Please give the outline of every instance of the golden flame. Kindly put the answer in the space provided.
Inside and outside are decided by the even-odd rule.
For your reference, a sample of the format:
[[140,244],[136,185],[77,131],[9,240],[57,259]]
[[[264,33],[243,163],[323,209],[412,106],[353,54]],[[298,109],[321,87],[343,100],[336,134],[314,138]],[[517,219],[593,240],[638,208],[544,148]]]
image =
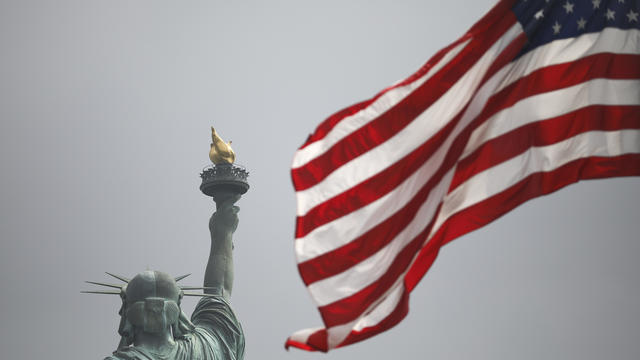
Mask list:
[[213,127],[211,127],[212,135],[212,141],[210,150],[209,155],[210,160],[216,165],[221,164],[232,164],[235,160],[235,154],[231,146],[231,141],[225,143]]

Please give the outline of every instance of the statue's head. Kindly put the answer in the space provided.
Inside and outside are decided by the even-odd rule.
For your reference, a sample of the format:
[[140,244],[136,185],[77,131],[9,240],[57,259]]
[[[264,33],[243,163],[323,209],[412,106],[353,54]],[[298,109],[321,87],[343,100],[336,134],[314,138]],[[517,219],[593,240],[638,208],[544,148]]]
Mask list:
[[183,294],[182,290],[178,286],[173,278],[167,274],[159,271],[152,271],[148,270],[138,274],[124,287],[124,297],[125,317],[134,327],[142,331],[150,333],[157,333],[169,330],[170,327],[176,325],[179,319],[180,313],[180,304]]

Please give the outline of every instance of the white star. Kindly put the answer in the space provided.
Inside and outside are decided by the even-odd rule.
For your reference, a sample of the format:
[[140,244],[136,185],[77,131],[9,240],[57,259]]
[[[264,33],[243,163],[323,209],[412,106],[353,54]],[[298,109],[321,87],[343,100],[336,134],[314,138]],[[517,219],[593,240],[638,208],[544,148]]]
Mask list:
[[558,34],[560,32],[561,26],[557,21],[556,21],[554,25],[553,24],[553,28],[554,34]]
[[592,0],[593,5],[594,9],[599,8],[600,6],[601,0]]
[[610,20],[614,20],[615,18],[615,11],[610,10],[612,9],[607,9],[607,11],[606,18]]
[[538,20],[544,17],[544,14],[542,9],[540,10],[534,15],[535,19],[539,19]]
[[628,14],[626,16],[628,17],[628,21],[631,22],[638,22],[638,17],[639,13],[635,12],[632,10],[630,10]]
[[568,15],[568,13],[573,13],[574,4],[573,4],[568,1],[567,1],[563,7],[564,7]]
[[583,29],[587,28],[586,27],[586,21],[581,17],[577,22],[578,26],[578,30]]

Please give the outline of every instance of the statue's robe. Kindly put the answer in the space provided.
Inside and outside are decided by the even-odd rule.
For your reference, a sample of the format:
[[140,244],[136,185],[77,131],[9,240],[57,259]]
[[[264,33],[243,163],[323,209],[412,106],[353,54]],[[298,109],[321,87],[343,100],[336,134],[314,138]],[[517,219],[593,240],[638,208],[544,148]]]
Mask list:
[[192,315],[191,321],[195,326],[195,330],[176,340],[176,346],[166,353],[158,354],[133,346],[121,349],[115,352],[104,360],[242,360],[244,353],[244,336],[241,326],[227,300],[222,297],[202,297]]

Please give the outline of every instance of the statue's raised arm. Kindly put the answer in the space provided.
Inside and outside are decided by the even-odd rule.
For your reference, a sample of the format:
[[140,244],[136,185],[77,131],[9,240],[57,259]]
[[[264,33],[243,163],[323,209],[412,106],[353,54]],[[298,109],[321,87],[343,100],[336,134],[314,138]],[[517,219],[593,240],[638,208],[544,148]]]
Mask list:
[[211,217],[209,223],[209,228],[211,236],[211,248],[208,263],[206,269],[204,280],[205,293],[212,294],[220,293],[229,301],[233,286],[233,248],[232,237],[238,225],[238,216],[239,208],[233,204],[240,199],[240,195],[234,194],[230,194],[227,196],[220,196],[216,198],[217,210]]

